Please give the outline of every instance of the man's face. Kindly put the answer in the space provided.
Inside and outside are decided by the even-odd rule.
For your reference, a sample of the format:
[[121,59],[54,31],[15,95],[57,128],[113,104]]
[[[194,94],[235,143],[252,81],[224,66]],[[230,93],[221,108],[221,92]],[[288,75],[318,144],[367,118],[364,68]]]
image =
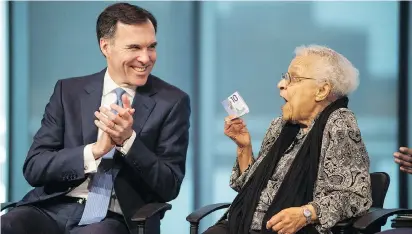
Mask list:
[[146,23],[135,25],[129,25],[118,22],[115,35],[110,39],[100,39],[100,45],[101,49],[106,58],[108,66],[108,71],[113,80],[119,85],[142,86],[146,84],[148,77],[152,70],[157,58],[156,53],[156,35],[155,30],[151,22],[148,19]]

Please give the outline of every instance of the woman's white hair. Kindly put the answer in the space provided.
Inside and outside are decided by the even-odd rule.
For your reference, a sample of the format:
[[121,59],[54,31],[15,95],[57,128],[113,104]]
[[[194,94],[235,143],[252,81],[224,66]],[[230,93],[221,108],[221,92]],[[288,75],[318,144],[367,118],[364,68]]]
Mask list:
[[335,51],[327,47],[318,45],[311,45],[307,46],[301,46],[296,48],[295,51],[296,56],[303,56],[316,55],[323,62],[319,63],[320,67],[316,67],[316,71],[319,73],[314,78],[321,82],[326,81],[330,82],[332,86],[332,93],[339,97],[348,95],[357,89],[359,82],[359,72],[352,64],[347,58]]

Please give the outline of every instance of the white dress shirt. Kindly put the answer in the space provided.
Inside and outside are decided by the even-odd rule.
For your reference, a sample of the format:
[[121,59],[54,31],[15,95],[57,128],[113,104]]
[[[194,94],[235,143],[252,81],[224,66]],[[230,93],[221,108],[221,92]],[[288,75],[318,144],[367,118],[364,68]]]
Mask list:
[[[110,105],[117,102],[117,98],[116,93],[113,91],[120,86],[115,83],[110,76],[107,69],[105,74],[104,79],[103,91],[101,101],[101,105],[111,110]],[[85,174],[93,173],[97,173],[97,168],[102,159],[95,160],[92,151],[92,144],[87,144],[84,149],[84,170]],[[89,176],[82,184],[77,187],[67,194],[67,196],[82,198],[87,199],[88,195],[88,185],[90,180]],[[122,147],[115,147],[119,151],[124,155],[126,155],[130,149],[136,137],[135,131],[133,131],[132,135],[129,139],[125,141]],[[122,214],[122,212],[118,203],[118,201],[113,195],[111,201],[109,205],[109,210],[117,213]],[[135,89],[131,87],[120,87],[125,90],[131,104],[135,95]],[[98,129],[98,137],[100,137],[103,131],[100,129]],[[113,192],[114,195],[114,189]]]

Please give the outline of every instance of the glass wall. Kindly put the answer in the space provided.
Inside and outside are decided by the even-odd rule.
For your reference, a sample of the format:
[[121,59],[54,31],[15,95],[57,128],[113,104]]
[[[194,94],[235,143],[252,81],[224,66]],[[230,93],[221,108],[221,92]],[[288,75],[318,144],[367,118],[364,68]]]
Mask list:
[[[222,2],[214,1],[210,2],[137,2],[141,6],[152,11],[158,20],[158,61],[153,73],[186,91],[192,98],[192,110],[198,110],[192,116],[198,116],[199,129],[191,127],[191,140],[196,139],[200,148],[194,149],[192,140],[189,147],[186,176],[179,197],[172,202],[173,208],[162,223],[163,232],[189,233],[189,225],[184,219],[189,213],[200,206],[218,202],[231,202],[236,194],[229,186],[229,177],[236,155],[236,147],[223,133],[223,120],[226,114],[220,102],[237,90],[249,105],[250,112],[245,118],[252,136],[254,154],[258,152],[264,134],[271,120],[280,115],[281,100],[276,85],[282,73],[286,71],[296,46],[304,44],[317,44],[326,45],[345,55],[360,71],[360,87],[350,98],[349,107],[355,112],[371,161],[371,172],[380,171],[388,172],[392,180],[384,207],[398,207],[398,169],[391,154],[397,149],[397,93],[398,57],[398,2]],[[99,13],[112,2],[12,2],[12,21],[10,25],[12,38],[11,59],[12,71],[10,96],[11,100],[12,156],[10,200],[18,200],[30,189],[22,174],[22,166],[33,136],[39,127],[45,106],[58,79],[95,73],[105,67],[105,61],[99,50],[95,34],[95,22]],[[222,210],[202,221],[202,230],[215,222],[222,213]],[[0,123],[6,110],[6,99],[0,99]],[[0,124],[0,149],[5,138]],[[194,168],[199,176],[195,185],[193,173]],[[6,170],[1,170],[0,176],[7,175]],[[0,151],[0,167],[4,160]],[[193,164],[193,157],[197,157],[197,165]],[[193,86],[197,86],[198,92],[194,92]]]

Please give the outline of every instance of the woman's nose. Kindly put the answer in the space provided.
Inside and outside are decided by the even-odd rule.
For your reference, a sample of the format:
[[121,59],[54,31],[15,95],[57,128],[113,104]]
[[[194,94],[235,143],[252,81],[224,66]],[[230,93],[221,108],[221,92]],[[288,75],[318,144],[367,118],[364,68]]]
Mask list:
[[285,79],[281,79],[278,83],[277,86],[279,89],[280,90],[284,90],[286,88],[286,84]]

